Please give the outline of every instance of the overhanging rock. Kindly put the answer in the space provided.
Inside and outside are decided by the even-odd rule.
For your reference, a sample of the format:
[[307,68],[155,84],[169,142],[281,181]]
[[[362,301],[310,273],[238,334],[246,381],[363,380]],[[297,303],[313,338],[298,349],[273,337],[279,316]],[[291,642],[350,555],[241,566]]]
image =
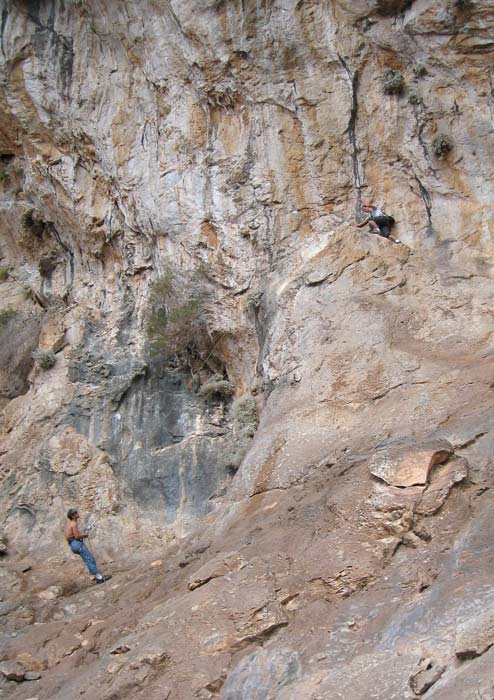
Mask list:
[[446,440],[435,440],[430,442],[402,445],[394,445],[377,451],[372,457],[369,463],[369,469],[372,475],[384,481],[390,485],[400,487],[409,487],[427,484],[431,469],[436,465],[446,462],[453,453],[453,447]]

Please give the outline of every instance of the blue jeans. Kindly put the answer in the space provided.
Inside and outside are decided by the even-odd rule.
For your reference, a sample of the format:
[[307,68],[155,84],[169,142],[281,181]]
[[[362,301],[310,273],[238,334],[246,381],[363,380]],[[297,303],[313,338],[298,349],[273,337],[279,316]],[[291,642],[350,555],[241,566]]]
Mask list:
[[98,573],[98,571],[95,559],[93,555],[90,551],[84,544],[84,543],[78,540],[72,540],[69,545],[73,553],[80,555],[87,567],[89,572],[92,576],[96,576]]

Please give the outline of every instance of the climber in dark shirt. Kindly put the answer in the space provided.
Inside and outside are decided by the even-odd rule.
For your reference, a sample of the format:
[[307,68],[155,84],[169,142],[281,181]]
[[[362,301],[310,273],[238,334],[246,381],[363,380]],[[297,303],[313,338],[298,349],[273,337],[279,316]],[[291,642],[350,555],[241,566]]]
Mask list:
[[357,224],[357,228],[361,228],[368,224],[369,224],[371,233],[379,235],[388,239],[396,243],[400,243],[400,240],[396,238],[390,233],[391,229],[395,222],[394,218],[384,213],[380,208],[373,204],[364,202],[361,207],[362,211],[368,216],[363,221]]

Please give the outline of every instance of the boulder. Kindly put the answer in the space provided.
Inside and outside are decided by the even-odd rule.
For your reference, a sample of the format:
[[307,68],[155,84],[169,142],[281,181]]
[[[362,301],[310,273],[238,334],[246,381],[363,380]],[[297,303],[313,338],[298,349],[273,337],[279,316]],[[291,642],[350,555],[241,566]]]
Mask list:
[[315,286],[322,283],[330,277],[333,273],[333,271],[329,269],[322,269],[309,272],[306,274],[304,279],[307,286]]
[[21,652],[16,656],[16,661],[24,667],[28,671],[39,672],[44,670],[45,668],[44,664],[37,658],[31,654],[27,652]]
[[494,643],[494,608],[481,613],[477,616],[468,619],[459,625],[456,632],[455,653],[458,658],[465,659],[473,658],[481,655],[491,647]]
[[112,650],[111,649],[110,654],[115,655],[124,654],[128,653],[131,649],[127,644],[120,644]]
[[446,667],[440,664],[436,664],[432,659],[423,659],[419,664],[419,669],[410,677],[410,686],[417,695],[422,695],[434,685],[444,673]]
[[27,681],[33,681],[41,679],[41,675],[39,672],[33,671],[26,671],[24,674],[24,680]]
[[62,594],[62,589],[58,586],[51,586],[38,594],[38,597],[43,600],[53,600],[60,597]]
[[232,612],[232,616],[237,632],[237,646],[241,646],[246,642],[258,640],[268,635],[275,629],[288,624],[288,620],[282,606],[276,601],[270,601],[257,610],[246,610]]
[[5,679],[20,682],[24,681],[25,671],[22,665],[16,662],[8,661],[0,664],[0,672]]
[[51,668],[59,663],[67,656],[69,656],[81,648],[81,640],[68,629],[61,632],[45,644],[43,648],[44,662],[47,668]]
[[442,507],[454,485],[464,480],[468,474],[468,463],[466,459],[462,458],[455,458],[440,466],[435,472],[429,485],[423,494],[422,498],[416,509],[416,513],[424,515],[431,515],[435,513]]
[[277,601],[269,601],[258,609],[247,608],[240,610],[232,610],[231,615],[235,630],[228,629],[217,631],[204,640],[203,647],[206,653],[214,655],[225,653],[233,653],[253,642],[260,642],[278,628],[288,625],[288,620],[283,608]]
[[447,461],[453,451],[452,447],[446,440],[437,440],[414,445],[393,445],[377,451],[372,457],[369,463],[369,469],[372,475],[393,486],[404,488],[427,484],[432,467]]
[[203,566],[189,579],[188,586],[191,591],[203,585],[209,581],[215,578],[227,575],[227,574],[241,570],[245,566],[245,562],[238,554],[233,552],[217,558],[207,563]]

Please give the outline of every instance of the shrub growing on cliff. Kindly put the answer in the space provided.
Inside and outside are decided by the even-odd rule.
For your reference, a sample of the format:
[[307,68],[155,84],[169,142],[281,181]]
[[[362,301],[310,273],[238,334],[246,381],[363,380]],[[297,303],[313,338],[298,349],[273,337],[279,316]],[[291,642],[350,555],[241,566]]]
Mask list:
[[447,134],[439,133],[433,140],[431,146],[433,152],[437,157],[441,159],[445,157],[453,148],[453,144],[450,138]]
[[9,307],[0,311],[0,328],[7,326],[9,322],[17,316],[17,312],[13,309]]
[[231,382],[223,378],[223,376],[219,374],[215,374],[202,385],[199,390],[199,394],[208,401],[215,400],[222,400],[230,398],[234,391],[234,387]]
[[423,98],[419,95],[416,93],[413,93],[413,92],[409,94],[409,103],[416,106],[425,104],[424,103]]
[[257,404],[254,398],[248,394],[241,397],[234,402],[231,409],[231,414],[233,421],[234,439],[235,437],[234,448],[228,456],[227,468],[232,474],[236,472],[248,451],[257,428],[258,424],[258,411]]
[[56,357],[54,351],[47,351],[37,350],[32,353],[33,358],[39,366],[44,370],[47,370],[53,367],[56,361]]
[[249,293],[247,297],[247,304],[248,308],[253,309],[259,309],[261,305],[262,301],[262,291],[256,290]]
[[413,66],[413,72],[416,77],[419,78],[425,77],[427,74],[427,69],[424,63],[418,63]]
[[258,410],[256,401],[252,396],[244,395],[235,401],[232,407],[233,421],[235,431],[251,437],[253,436],[257,428],[258,422]]
[[4,282],[8,279],[9,275],[9,273],[8,269],[4,267],[0,267],[0,282]]
[[174,356],[186,364],[194,356],[202,357],[205,353],[211,350],[212,343],[208,331],[206,315],[209,294],[203,269],[178,273],[168,267],[161,276],[152,284],[149,296],[149,308],[146,321],[146,332],[150,343],[151,355]]
[[392,69],[387,69],[384,74],[382,79],[383,89],[384,93],[389,95],[394,94],[402,94],[405,84],[403,76],[400,72]]

